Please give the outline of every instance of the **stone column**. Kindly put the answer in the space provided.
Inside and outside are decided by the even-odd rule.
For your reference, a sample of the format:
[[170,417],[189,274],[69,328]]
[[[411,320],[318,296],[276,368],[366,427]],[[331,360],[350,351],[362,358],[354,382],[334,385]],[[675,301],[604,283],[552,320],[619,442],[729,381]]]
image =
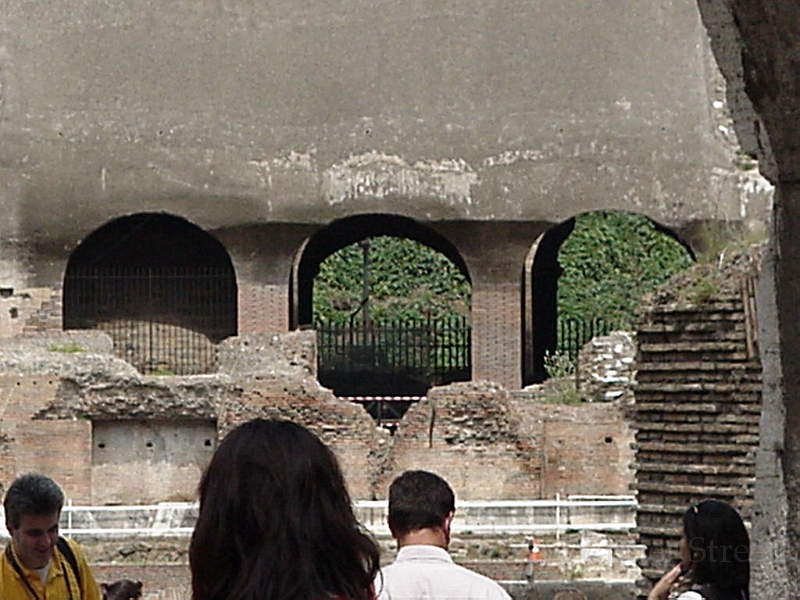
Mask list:
[[521,387],[522,344],[521,297],[521,286],[519,282],[500,282],[482,283],[473,284],[472,298],[472,380],[490,380],[500,384],[509,389],[517,389]]
[[289,330],[289,300],[288,283],[284,285],[269,284],[252,281],[240,280],[238,292],[238,334],[273,333],[281,333]]
[[458,228],[443,231],[454,243],[465,260],[472,281],[472,380],[489,380],[502,385],[508,389],[520,389],[522,382],[522,364],[523,324],[522,320],[523,276],[526,254],[542,230],[529,224],[500,222],[474,223],[460,222]]
[[800,320],[798,313],[800,302],[800,278],[797,273],[800,257],[800,184],[782,184],[777,187],[773,231],[770,249],[762,269],[758,292],[759,346],[763,368],[763,400],[756,468],[756,484],[752,537],[752,584],[753,598],[800,598],[800,484]]
[[290,310],[289,289],[294,256],[308,232],[288,225],[275,224],[271,225],[236,228],[217,233],[217,237],[227,248],[235,269],[238,292],[238,334],[273,333],[283,333],[288,331],[290,326]]

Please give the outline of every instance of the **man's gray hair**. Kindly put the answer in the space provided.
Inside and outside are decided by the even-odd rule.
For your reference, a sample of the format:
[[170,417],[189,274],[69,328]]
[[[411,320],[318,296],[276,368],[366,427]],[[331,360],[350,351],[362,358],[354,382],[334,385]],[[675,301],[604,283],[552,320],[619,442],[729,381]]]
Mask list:
[[3,504],[7,523],[14,527],[18,527],[22,515],[31,515],[35,516],[52,514],[61,511],[64,504],[64,493],[54,480],[40,473],[27,473],[16,478],[7,490]]

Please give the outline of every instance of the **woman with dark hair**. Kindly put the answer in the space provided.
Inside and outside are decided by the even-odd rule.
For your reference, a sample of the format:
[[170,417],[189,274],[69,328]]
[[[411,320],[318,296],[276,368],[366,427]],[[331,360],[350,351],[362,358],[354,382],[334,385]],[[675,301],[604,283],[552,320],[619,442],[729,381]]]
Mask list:
[[202,478],[199,489],[200,505],[189,553],[194,600],[373,600],[372,582],[379,569],[379,548],[357,522],[338,462],[330,450],[310,431],[292,422],[258,419],[241,425],[229,433],[220,444]]
[[[738,512],[729,504],[716,500],[705,500],[687,509],[683,516],[683,533],[680,543],[681,561],[658,581],[648,596],[648,600],[665,600],[673,593],[678,600],[749,600],[750,565],[749,561],[750,545],[748,532]],[[683,580],[688,580],[688,585],[683,585]]]

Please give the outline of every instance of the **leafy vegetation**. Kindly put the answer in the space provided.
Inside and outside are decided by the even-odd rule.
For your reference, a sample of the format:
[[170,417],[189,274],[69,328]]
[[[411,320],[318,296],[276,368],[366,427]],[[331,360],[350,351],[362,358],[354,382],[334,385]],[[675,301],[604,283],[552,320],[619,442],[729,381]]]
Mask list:
[[[646,217],[629,213],[603,211],[577,216],[574,230],[561,247],[558,258],[563,271],[558,283],[558,318],[588,323],[600,320],[621,328],[630,327],[642,298],[676,273],[693,265],[691,255],[680,242],[660,230]],[[369,313],[373,322],[406,321],[430,318],[437,320],[470,314],[471,289],[469,281],[448,258],[431,248],[412,240],[391,236],[368,237],[367,261],[365,265],[365,248],[359,243],[350,245],[327,257],[322,263],[314,284],[313,316],[316,323],[343,325],[362,320],[364,273],[369,275]],[[573,356],[554,354],[548,356],[551,377],[563,377],[565,369],[574,368]],[[587,340],[559,340],[559,347],[575,350]]]
[[[368,250],[369,290],[369,308],[371,318],[377,322],[400,319],[441,318],[469,315],[471,292],[469,281],[448,258],[437,251],[413,240],[391,236],[370,237]],[[359,244],[352,244],[329,256],[323,261],[314,283],[314,321],[347,324],[352,317],[360,318],[364,269],[364,251]]]
[[572,318],[586,320],[601,318],[618,324],[622,327],[630,326],[640,301],[646,293],[652,291],[674,274],[691,266],[694,262],[685,247],[672,237],[657,230],[653,222],[642,216],[623,212],[601,211],[578,216],[573,231],[563,244],[559,253],[559,262],[563,270],[558,287],[558,313],[560,318]]
[[560,351],[550,352],[546,350],[544,360],[544,366],[548,376],[554,379],[572,377],[575,373],[575,364],[568,354]]

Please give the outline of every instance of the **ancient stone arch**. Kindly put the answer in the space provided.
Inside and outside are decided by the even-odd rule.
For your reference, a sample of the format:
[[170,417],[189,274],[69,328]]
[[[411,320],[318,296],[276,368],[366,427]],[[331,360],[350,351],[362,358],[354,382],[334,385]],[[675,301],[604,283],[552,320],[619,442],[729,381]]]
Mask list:
[[89,235],[71,254],[64,274],[63,311],[64,329],[100,329],[111,334],[117,356],[127,360],[142,372],[165,372],[180,374],[211,372],[215,367],[214,345],[237,332],[237,292],[235,274],[227,251],[217,240],[186,220],[160,213],[138,213],[111,221]]

